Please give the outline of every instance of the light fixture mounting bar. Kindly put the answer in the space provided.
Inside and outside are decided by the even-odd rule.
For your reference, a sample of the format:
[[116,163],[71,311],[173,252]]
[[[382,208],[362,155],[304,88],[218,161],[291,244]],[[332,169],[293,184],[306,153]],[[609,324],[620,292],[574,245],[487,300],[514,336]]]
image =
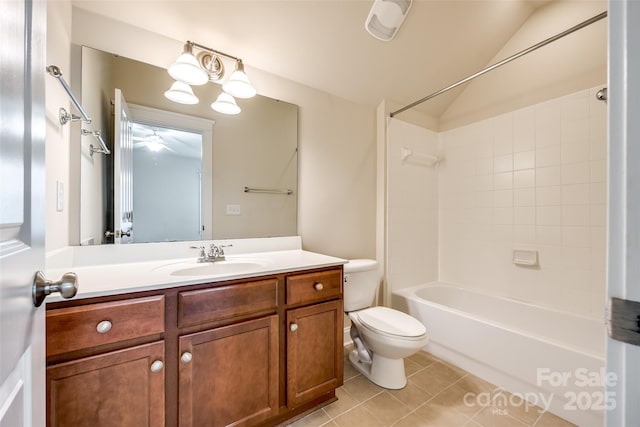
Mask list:
[[201,50],[220,56],[233,60],[237,62],[241,62],[243,61],[239,58],[229,54],[213,49],[195,42],[187,41],[186,43]]

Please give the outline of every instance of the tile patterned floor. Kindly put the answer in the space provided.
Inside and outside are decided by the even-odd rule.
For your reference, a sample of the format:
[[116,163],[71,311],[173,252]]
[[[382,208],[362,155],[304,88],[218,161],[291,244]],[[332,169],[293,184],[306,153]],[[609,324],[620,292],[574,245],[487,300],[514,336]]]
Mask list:
[[[290,427],[461,427],[570,427],[575,425],[537,407],[520,404],[510,394],[475,376],[445,362],[425,352],[420,352],[404,360],[408,382],[407,386],[400,390],[386,390],[370,382],[352,367],[346,356],[348,349],[345,349],[344,385],[335,391],[339,400],[293,423]],[[483,405],[474,397],[481,393],[494,397],[493,402],[498,406]]]

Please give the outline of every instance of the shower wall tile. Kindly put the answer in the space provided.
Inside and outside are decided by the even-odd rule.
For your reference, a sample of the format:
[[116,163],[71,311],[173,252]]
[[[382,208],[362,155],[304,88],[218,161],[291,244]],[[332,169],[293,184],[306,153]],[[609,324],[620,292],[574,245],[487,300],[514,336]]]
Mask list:
[[535,167],[536,154],[536,150],[531,150],[515,153],[514,154],[513,162],[514,170],[530,169]]
[[525,170],[519,170],[514,172],[513,181],[513,188],[528,188],[535,187],[536,183],[536,175],[534,169],[527,169]]
[[536,168],[537,173],[536,182],[536,186],[541,187],[545,186],[560,185],[562,180],[562,170],[560,166],[552,166],[548,167],[540,167]]
[[556,166],[561,164],[561,147],[558,145],[554,146],[536,148],[536,167]]
[[562,207],[562,225],[569,226],[590,226],[590,211],[583,206],[577,205],[566,205]]
[[502,155],[494,158],[494,172],[496,173],[505,172],[509,172],[513,170],[513,154],[508,154],[506,155]]
[[494,174],[494,181],[493,188],[496,190],[500,190],[509,189],[513,188],[514,184],[514,172],[503,172]]
[[535,189],[536,195],[536,206],[547,206],[562,205],[562,186],[549,186],[547,187],[538,187]]
[[607,200],[607,186],[606,182],[596,182],[591,184],[591,203],[598,204],[606,204]]
[[536,202],[536,188],[519,188],[514,190],[513,195],[513,206],[535,206]]
[[590,162],[590,174],[591,182],[606,182],[607,172],[607,164],[606,160],[596,160]]
[[536,124],[535,119],[535,107],[529,107],[513,112],[513,152],[516,153],[533,150],[535,149],[535,128]]
[[539,225],[562,225],[562,211],[561,206],[542,206],[536,208],[536,223]]
[[590,194],[591,188],[589,184],[575,184],[571,185],[562,185],[562,205],[589,205],[591,196]]
[[606,221],[607,217],[607,213],[606,204],[592,204],[590,207],[590,226],[599,226],[604,227],[607,225]]
[[563,165],[561,169],[561,178],[562,184],[573,184],[586,183],[590,182],[590,162],[583,162],[581,163],[575,163],[571,164]]
[[[550,307],[590,316],[601,316],[604,298],[606,255],[606,195],[607,183],[606,106],[593,97],[598,88],[594,88],[518,110],[457,129],[439,134],[441,154],[448,160],[438,168],[439,238],[439,280],[503,294]],[[538,250],[540,266],[534,268],[521,268],[511,263],[512,252],[514,248]]]

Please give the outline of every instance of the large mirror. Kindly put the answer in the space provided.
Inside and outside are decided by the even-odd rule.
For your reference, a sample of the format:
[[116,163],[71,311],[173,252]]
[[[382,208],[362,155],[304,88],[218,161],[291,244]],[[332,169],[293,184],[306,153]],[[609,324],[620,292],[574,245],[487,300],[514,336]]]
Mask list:
[[108,155],[91,152],[98,144],[90,134],[80,140],[80,221],[79,226],[80,245],[188,240],[286,236],[296,234],[297,198],[297,106],[262,96],[236,100],[242,111],[236,115],[224,115],[211,110],[210,105],[221,92],[220,85],[212,83],[192,88],[200,101],[197,105],[177,104],[163,97],[173,81],[164,69],[84,46],[77,49],[81,62],[81,103],[92,117],[92,123],[82,127],[91,131],[100,131],[112,152]]

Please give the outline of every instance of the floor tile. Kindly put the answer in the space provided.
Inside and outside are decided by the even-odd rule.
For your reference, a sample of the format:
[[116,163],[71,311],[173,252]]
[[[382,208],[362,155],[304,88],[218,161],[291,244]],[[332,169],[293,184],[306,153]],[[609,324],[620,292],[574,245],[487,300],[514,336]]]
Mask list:
[[409,382],[401,390],[387,390],[376,385],[354,369],[346,358],[344,362],[345,384],[335,391],[338,400],[293,423],[291,427],[504,427],[575,427],[574,425],[550,413],[542,413],[540,408],[530,405],[490,383],[483,380],[425,352],[420,352],[404,360]]
[[343,377],[345,382],[346,381],[356,376],[361,375],[360,372],[355,369],[351,363],[347,360],[346,360],[344,364],[344,372]]
[[440,361],[439,359],[429,353],[422,351],[406,358],[420,365],[421,366],[426,367],[430,365],[435,362]]
[[576,425],[569,422],[549,412],[545,412],[540,418],[535,425],[535,427],[576,427]]
[[362,406],[366,411],[370,413],[385,425],[389,426],[396,422],[405,416],[410,412],[410,409],[400,401],[394,397],[389,392],[385,391],[365,402]]
[[505,391],[501,393],[506,399],[496,399],[494,406],[505,410],[511,416],[528,425],[534,425],[539,418],[540,418],[544,411],[543,409],[528,402],[518,396]]
[[322,410],[318,410],[297,421],[290,425],[290,427],[318,427],[326,424],[327,423],[332,422],[330,417]]
[[439,427],[459,427],[463,426],[469,422],[469,418],[452,408],[444,407],[430,402],[418,408],[414,413],[422,422],[426,422],[428,426]]
[[385,390],[373,383],[362,375],[361,375],[354,378],[344,382],[343,387],[350,395],[360,402],[363,402],[371,398],[377,394]]
[[528,425],[512,417],[502,410],[492,407],[486,407],[472,419],[484,427],[523,427]]
[[432,395],[436,395],[448,387],[452,385],[452,381],[443,379],[441,376],[433,375],[435,374],[426,368],[411,376],[410,380],[417,386],[424,390]]
[[405,358],[404,362],[405,374],[406,376],[410,376],[415,373],[422,369],[426,366],[421,365],[418,363],[408,358]]
[[360,404],[360,402],[343,389],[345,387],[341,387],[336,390],[336,396],[338,400],[324,407],[324,411],[332,418],[334,418],[350,410],[356,406]]
[[430,399],[431,399],[433,395],[419,387],[414,383],[412,379],[408,379],[408,383],[403,389],[395,390],[389,390],[388,392],[393,396],[405,404],[408,408],[412,410],[420,406]]
[[377,418],[365,410],[360,405],[334,419],[333,421],[340,427],[386,427],[385,424],[381,423]]
[[411,413],[394,424],[393,423],[393,427],[433,427],[433,425],[427,421],[422,419],[414,413]]

